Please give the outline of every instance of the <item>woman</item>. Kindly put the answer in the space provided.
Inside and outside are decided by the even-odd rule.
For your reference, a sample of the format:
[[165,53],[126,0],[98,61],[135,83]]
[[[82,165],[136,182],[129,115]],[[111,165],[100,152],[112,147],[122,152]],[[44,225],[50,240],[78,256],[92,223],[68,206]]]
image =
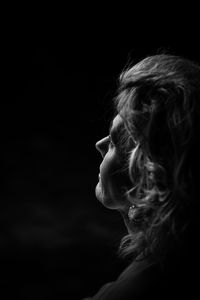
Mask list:
[[200,163],[199,155],[200,151],[199,141],[200,137],[200,66],[186,59],[173,55],[161,54],[148,57],[123,72],[120,77],[119,88],[115,101],[116,111],[108,136],[97,142],[96,147],[102,156],[102,162],[100,166],[99,182],[96,187],[96,196],[101,203],[108,208],[118,210],[124,219],[129,234],[121,240],[120,251],[121,255],[132,257],[130,266],[121,274],[117,280],[102,287],[98,293],[90,299],[96,300],[101,299],[117,300],[126,299],[168,299],[173,296],[179,299],[183,296],[193,297],[198,290],[198,276],[196,272],[199,266],[199,248],[198,243],[199,229],[199,193],[200,181],[198,176]]

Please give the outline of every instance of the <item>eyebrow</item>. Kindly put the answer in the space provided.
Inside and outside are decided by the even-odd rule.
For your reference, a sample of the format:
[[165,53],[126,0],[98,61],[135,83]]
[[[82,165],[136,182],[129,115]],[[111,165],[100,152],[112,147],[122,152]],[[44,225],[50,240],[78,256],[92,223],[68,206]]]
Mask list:
[[111,133],[113,124],[113,120],[111,120],[109,126],[109,133]]

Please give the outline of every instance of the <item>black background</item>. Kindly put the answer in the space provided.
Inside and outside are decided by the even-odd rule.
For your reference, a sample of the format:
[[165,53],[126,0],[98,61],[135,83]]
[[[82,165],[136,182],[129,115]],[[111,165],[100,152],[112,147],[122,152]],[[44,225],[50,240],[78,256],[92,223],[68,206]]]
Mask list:
[[75,13],[70,20],[70,11],[54,16],[53,9],[46,19],[43,14],[38,24],[38,18],[34,16],[29,21],[29,12],[23,20],[20,15],[6,19],[3,29],[4,35],[2,41],[1,68],[2,78],[0,119],[1,123],[1,201],[0,220],[1,224],[0,241],[0,270],[3,299],[7,299],[12,295],[21,299],[79,299],[95,293],[103,283],[114,280],[127,263],[119,259],[116,254],[120,239],[126,232],[120,216],[116,212],[105,209],[96,199],[94,193],[95,186],[98,180],[99,166],[101,159],[94,146],[96,141],[107,133],[108,125],[113,113],[112,100],[115,94],[119,74],[130,59],[136,62],[146,56],[164,51],[184,56],[200,63],[198,27],[177,24],[164,30],[160,23],[150,27],[148,22],[137,22],[128,24],[117,19],[114,23],[107,14],[107,24],[102,14],[96,23],[96,14],[88,22],[88,16],[84,14],[81,18]]

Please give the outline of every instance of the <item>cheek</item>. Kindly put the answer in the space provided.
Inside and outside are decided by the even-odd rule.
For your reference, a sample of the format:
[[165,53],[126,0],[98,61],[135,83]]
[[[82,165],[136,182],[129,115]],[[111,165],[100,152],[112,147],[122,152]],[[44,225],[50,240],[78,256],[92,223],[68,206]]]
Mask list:
[[120,165],[118,161],[117,157],[115,153],[108,153],[104,158],[102,164],[101,162],[100,170],[101,178],[105,183],[109,180],[113,180],[114,176],[115,178],[115,173],[120,169]]
[[121,163],[119,161],[118,157],[115,155],[108,155],[108,156],[104,158],[104,160],[101,165],[100,171],[101,177],[102,189],[103,191],[108,197],[116,200],[120,198],[121,200],[121,197],[124,192],[124,188],[127,187],[128,179],[128,175],[121,171],[122,167]]
[[125,185],[126,178],[125,174],[120,171],[121,170],[121,166],[118,162],[113,159],[107,161],[107,159],[102,163],[101,172],[101,179],[99,185],[99,191],[98,195],[101,200],[106,207],[112,209],[122,209],[120,210],[126,209],[128,204],[125,200],[124,195],[125,189],[126,183]]
[[109,190],[115,193],[122,193],[122,188],[124,192],[124,187],[129,188],[133,185],[132,184],[131,181],[129,177],[128,170],[125,172],[126,171],[121,171],[123,166],[118,157],[115,153],[111,153],[106,155],[100,167],[100,169],[101,181],[105,191]]

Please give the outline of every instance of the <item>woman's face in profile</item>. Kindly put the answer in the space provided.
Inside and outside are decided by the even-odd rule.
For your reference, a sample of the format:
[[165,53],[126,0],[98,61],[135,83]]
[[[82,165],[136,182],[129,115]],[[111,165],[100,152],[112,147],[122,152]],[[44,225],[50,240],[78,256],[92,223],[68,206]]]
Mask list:
[[121,171],[122,165],[120,158],[119,152],[117,146],[117,140],[119,129],[123,124],[122,118],[118,114],[114,119],[110,131],[109,135],[97,142],[96,145],[97,150],[99,151],[103,159],[100,165],[99,181],[96,187],[96,191],[95,191],[97,199],[106,207],[112,209],[116,209],[122,211],[126,211],[128,207],[127,201],[123,195],[124,191],[125,182],[127,182],[128,175]]

